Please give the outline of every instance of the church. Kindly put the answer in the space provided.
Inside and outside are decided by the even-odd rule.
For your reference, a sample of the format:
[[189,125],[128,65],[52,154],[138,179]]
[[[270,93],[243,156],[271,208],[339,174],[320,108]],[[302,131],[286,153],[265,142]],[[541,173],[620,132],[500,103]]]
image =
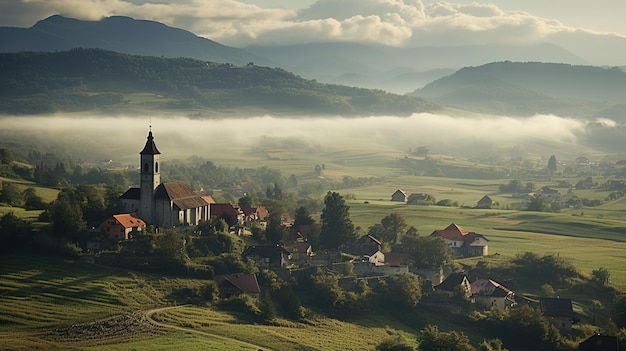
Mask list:
[[139,187],[130,188],[120,196],[120,209],[126,213],[135,213],[148,225],[170,228],[175,226],[196,225],[201,221],[209,220],[210,214],[210,202],[195,193],[191,189],[181,182],[172,182],[160,183],[160,153],[157,148],[150,128],[145,146],[140,153],[140,183]]

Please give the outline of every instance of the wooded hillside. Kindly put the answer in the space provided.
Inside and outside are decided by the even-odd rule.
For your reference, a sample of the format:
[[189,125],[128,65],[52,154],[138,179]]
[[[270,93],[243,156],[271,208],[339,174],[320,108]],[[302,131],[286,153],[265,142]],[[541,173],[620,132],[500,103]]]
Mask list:
[[[209,108],[219,110],[254,109],[266,112],[301,114],[373,115],[387,114],[402,115],[439,109],[439,105],[421,98],[392,94],[381,91],[326,84],[304,79],[282,69],[256,66],[252,62],[244,66],[208,62],[185,58],[170,58],[128,55],[97,49],[75,49],[70,51],[51,53],[26,53],[0,54],[0,112],[11,114],[37,114],[64,111],[87,111],[95,109],[104,109],[108,112],[123,112],[139,106],[143,109],[156,110],[166,109],[191,111]],[[143,94],[150,101],[135,101],[132,94]]]
[[622,120],[624,109],[618,105],[626,99],[626,73],[617,67],[609,68],[552,63],[528,62],[524,63],[507,61],[492,63],[476,67],[466,67],[449,76],[439,79],[412,93],[413,95],[432,98],[442,103],[464,109],[501,115],[531,115],[539,113],[549,113],[566,116],[587,117],[595,116],[616,118]]

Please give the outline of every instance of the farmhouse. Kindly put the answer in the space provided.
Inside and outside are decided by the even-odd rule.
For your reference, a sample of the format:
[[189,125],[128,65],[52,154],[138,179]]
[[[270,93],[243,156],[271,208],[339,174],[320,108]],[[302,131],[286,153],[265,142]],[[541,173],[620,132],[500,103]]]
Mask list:
[[494,205],[494,201],[487,195],[484,195],[478,202],[476,208],[483,209],[490,209]]
[[495,281],[488,279],[480,279],[471,283],[471,290],[472,296],[476,304],[484,308],[488,309],[495,307],[501,310],[508,309],[516,304],[514,294],[513,292]]
[[391,195],[391,201],[398,202],[406,202],[407,200],[407,195],[403,190],[399,189]]
[[617,336],[612,336],[606,335],[596,334],[579,343],[578,351],[619,351],[619,340]]
[[230,203],[211,203],[210,206],[210,211],[211,217],[221,217],[225,219],[229,224],[234,225],[239,225],[243,223],[244,217],[244,212],[238,207],[236,207]]
[[246,260],[251,260],[258,268],[281,268],[287,266],[291,257],[291,253],[281,246],[279,245],[260,245],[256,246],[250,246],[246,248],[242,254],[242,257]]
[[470,232],[453,223],[443,230],[436,230],[429,236],[434,237],[440,237],[444,239],[452,249],[454,257],[463,257],[484,256],[488,255],[488,241],[482,234],[478,234],[474,232]]
[[117,214],[112,216],[101,224],[100,224],[99,228],[108,238],[119,240],[128,240],[130,237],[130,233],[134,231],[139,233],[146,229],[146,223],[134,213],[132,214]]
[[196,225],[202,220],[208,220],[210,212],[209,203],[202,197],[198,195],[181,182],[174,182],[160,183],[160,153],[156,146],[151,129],[144,147],[140,154],[140,186],[128,189],[120,198],[120,208],[127,213],[135,213],[147,224],[159,227],[172,227],[182,225]]
[[451,274],[438,285],[434,286],[434,290],[440,294],[446,296],[450,298],[458,294],[462,294],[467,297],[471,296],[471,284],[466,274],[460,272]]
[[291,255],[290,260],[295,263],[304,264],[308,263],[309,259],[314,255],[311,244],[307,242],[297,242],[287,247],[287,249]]
[[244,294],[249,295],[258,301],[260,294],[260,288],[255,274],[231,274],[229,275],[219,275],[214,278],[214,280],[219,290],[220,296],[224,298]]
[[563,332],[571,332],[575,316],[573,310],[572,301],[568,298],[560,298],[540,298],[540,307],[543,315],[550,319],[555,327]]

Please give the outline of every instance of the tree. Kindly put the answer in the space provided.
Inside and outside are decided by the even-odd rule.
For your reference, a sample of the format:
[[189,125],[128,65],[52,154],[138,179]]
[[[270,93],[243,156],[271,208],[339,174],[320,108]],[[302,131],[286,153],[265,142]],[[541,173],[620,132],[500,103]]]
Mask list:
[[325,248],[334,249],[346,243],[356,239],[356,234],[354,226],[349,216],[349,206],[346,205],[342,196],[338,193],[329,191],[324,199],[325,208],[322,210],[321,219],[320,244]]
[[252,197],[248,194],[247,193],[243,195],[245,196],[240,197],[238,201],[238,206],[241,208],[252,208]]
[[315,219],[312,216],[310,212],[306,207],[302,206],[298,208],[297,208],[294,215],[294,222],[293,227],[297,228],[302,225],[311,225],[315,223]]
[[419,332],[419,350],[428,351],[472,351],[476,349],[469,343],[469,338],[462,332],[455,331],[445,332],[440,331],[436,325],[428,325]]
[[411,345],[401,336],[397,336],[397,337],[384,340],[377,345],[375,349],[377,351],[413,351],[416,349]]
[[13,206],[22,206],[24,202],[22,193],[19,189],[14,183],[10,182],[2,182],[2,188],[0,194],[0,202]]
[[609,282],[610,276],[610,272],[605,268],[601,267],[596,270],[592,270],[592,280],[603,286],[607,285]]
[[613,303],[612,314],[613,319],[616,325],[620,328],[626,327],[626,295],[622,294],[615,299]]
[[555,172],[557,169],[557,161],[555,155],[551,155],[548,161],[547,168],[549,172]]
[[104,203],[107,214],[114,214],[118,212],[119,208],[120,197],[124,191],[121,185],[116,184],[108,185],[105,190],[104,195]]
[[598,315],[601,315],[604,308],[602,302],[594,298],[591,302],[590,306],[592,319],[592,323],[593,325],[597,325],[597,319]]
[[422,295],[421,282],[418,276],[412,273],[405,273],[401,274],[398,274],[385,278],[383,283],[380,288],[380,293],[382,293],[386,296],[380,300],[390,302],[392,306],[401,306],[402,309],[409,308],[415,308],[421,299]]
[[154,237],[155,248],[155,252],[159,258],[168,266],[172,265],[177,266],[185,265],[189,260],[186,249],[186,241],[183,235],[172,229],[166,229],[160,234]]
[[22,194],[24,199],[24,207],[29,210],[33,210],[35,209],[39,210],[44,209],[45,205],[43,198],[37,194],[34,188],[30,187],[24,190]]
[[265,236],[267,240],[274,244],[282,244],[286,243],[289,239],[290,234],[288,228],[283,225],[280,212],[273,212],[269,213]]
[[52,202],[49,209],[49,213],[53,226],[54,232],[59,236],[65,236],[69,238],[75,238],[78,233],[86,228],[86,222],[83,216],[82,210],[78,203],[70,201],[70,199],[65,193],[61,192],[56,200]]
[[478,346],[478,350],[481,351],[508,351],[503,345],[502,341],[500,339],[496,338],[497,339],[483,340]]
[[0,250],[5,250],[10,248],[14,245],[17,244],[21,237],[26,235],[32,231],[33,225],[30,223],[17,217],[14,213],[10,212],[0,217]]
[[12,154],[10,150],[5,148],[0,148],[0,164],[10,164],[13,162],[13,158]]
[[560,343],[560,334],[554,325],[544,316],[540,310],[526,305],[522,305],[510,310],[508,317],[500,325],[502,338],[509,344],[517,345],[521,347],[527,347],[548,350],[552,350],[556,349]]
[[451,249],[443,239],[436,237],[420,237],[415,227],[410,227],[402,238],[399,244],[395,245],[395,248],[410,254],[414,264],[418,267],[428,267],[435,268],[443,266],[447,262],[452,262],[452,253]]
[[399,235],[405,232],[408,226],[405,220],[400,214],[392,213],[381,220],[380,224],[376,224],[369,228],[369,234],[381,240],[386,243],[393,244],[397,242]]
[[310,277],[313,285],[313,289],[312,292],[317,296],[316,301],[320,301],[322,305],[317,307],[335,307],[343,302],[345,293],[344,292],[339,285],[337,275],[329,274],[318,268],[318,271]]

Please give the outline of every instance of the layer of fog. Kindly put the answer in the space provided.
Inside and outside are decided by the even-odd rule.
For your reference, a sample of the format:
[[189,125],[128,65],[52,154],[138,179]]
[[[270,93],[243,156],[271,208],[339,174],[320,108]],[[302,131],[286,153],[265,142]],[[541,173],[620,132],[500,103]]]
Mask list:
[[315,153],[356,150],[405,153],[420,146],[428,146],[432,153],[455,155],[470,155],[496,153],[508,149],[524,150],[529,153],[555,154],[576,157],[588,152],[605,152],[617,155],[626,153],[626,146],[623,142],[624,132],[613,121],[603,120],[590,123],[575,119],[546,115],[523,118],[478,115],[459,117],[421,113],[406,117],[388,117],[329,118],[307,117],[290,118],[265,116],[253,118],[201,120],[178,117],[153,117],[145,116],[111,117],[88,114],[69,114],[39,117],[0,117],[0,148],[18,144],[26,145],[31,142],[50,151],[64,146],[74,151],[79,150],[78,158],[108,158],[131,163],[135,163],[151,125],[158,148],[170,159],[197,156],[207,159],[223,159],[265,148],[288,149],[292,152]]

